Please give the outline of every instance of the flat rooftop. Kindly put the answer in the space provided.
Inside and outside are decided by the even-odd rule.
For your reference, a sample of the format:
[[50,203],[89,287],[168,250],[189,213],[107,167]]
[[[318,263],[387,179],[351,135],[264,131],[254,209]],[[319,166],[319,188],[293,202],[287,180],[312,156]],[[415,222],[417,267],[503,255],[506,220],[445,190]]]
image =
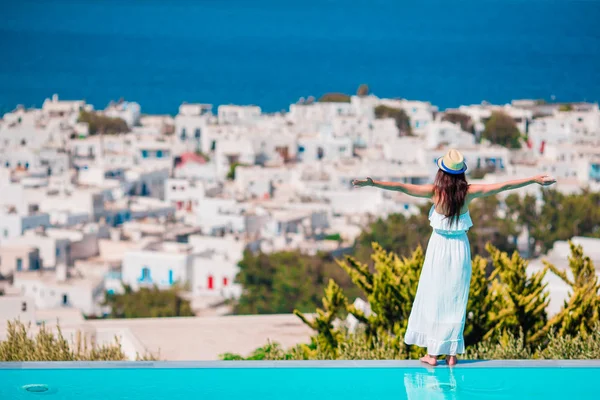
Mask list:
[[312,330],[301,322],[299,318],[291,313],[280,315],[259,315],[237,316],[127,319],[93,320],[86,321],[86,324],[105,331],[112,328],[116,331],[124,328],[128,329],[147,350],[153,353],[159,352],[161,359],[174,361],[193,360],[218,360],[220,354],[229,352],[246,356],[259,347],[263,347],[269,340],[280,343],[284,348],[291,347],[299,343],[309,343]]

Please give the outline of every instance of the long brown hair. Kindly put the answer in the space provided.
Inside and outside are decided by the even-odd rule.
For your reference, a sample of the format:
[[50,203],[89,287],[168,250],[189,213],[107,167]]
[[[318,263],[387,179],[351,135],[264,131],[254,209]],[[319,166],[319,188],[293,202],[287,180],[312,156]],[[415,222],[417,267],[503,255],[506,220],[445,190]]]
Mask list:
[[437,173],[434,183],[434,192],[436,200],[441,207],[445,216],[451,220],[451,223],[457,222],[461,214],[461,210],[465,203],[469,186],[464,173],[458,174],[449,174],[440,169]]

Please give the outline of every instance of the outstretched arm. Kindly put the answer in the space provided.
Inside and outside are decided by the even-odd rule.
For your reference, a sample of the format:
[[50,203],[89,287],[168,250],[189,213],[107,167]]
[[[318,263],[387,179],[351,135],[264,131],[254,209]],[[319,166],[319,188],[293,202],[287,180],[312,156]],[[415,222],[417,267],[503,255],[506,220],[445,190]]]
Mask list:
[[471,184],[469,188],[469,195],[473,198],[483,197],[495,195],[501,192],[519,188],[536,183],[544,186],[548,186],[556,182],[555,178],[545,175],[540,175],[531,178],[527,178],[492,184]]
[[380,188],[388,190],[398,191],[416,197],[431,198],[433,195],[433,185],[422,185],[408,184],[393,182],[376,181],[369,178],[362,180],[358,180],[356,179],[352,181],[354,187],[358,187],[371,186]]

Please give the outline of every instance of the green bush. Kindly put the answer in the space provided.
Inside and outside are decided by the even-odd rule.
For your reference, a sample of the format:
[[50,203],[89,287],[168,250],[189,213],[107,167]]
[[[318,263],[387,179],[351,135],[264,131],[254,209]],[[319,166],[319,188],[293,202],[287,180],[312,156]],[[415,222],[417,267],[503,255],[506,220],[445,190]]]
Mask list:
[[[487,248],[490,258],[475,257],[472,264],[471,281],[465,326],[466,358],[479,359],[578,358],[600,358],[600,287],[591,260],[584,256],[580,247],[571,245],[570,263],[573,281],[549,263],[543,270],[533,274],[528,273],[526,261],[515,251],[511,256],[489,244]],[[297,310],[293,312],[315,332],[309,345],[300,345],[286,351],[273,342],[253,354],[254,359],[393,359],[416,358],[424,353],[425,349],[404,345],[403,339],[424,258],[423,251],[418,247],[410,258],[401,258],[373,242],[373,268],[349,256],[339,263],[369,303],[372,313],[367,315],[350,304],[342,288],[332,279],[326,287],[321,307],[317,309],[314,317],[309,317]],[[543,279],[548,271],[556,274],[571,285],[573,292],[557,316],[548,321],[545,309],[548,304],[548,295]],[[351,313],[359,322],[359,332],[349,333],[339,321]],[[494,267],[489,277],[486,272],[489,262]],[[240,356],[227,354],[228,359],[244,359]]]
[[88,124],[90,135],[103,134],[117,134],[129,132],[129,128],[126,122],[120,118],[114,118],[108,117],[96,112],[80,111],[78,122],[83,122]]
[[[600,359],[600,325],[587,337],[558,336],[552,332],[545,336],[543,345],[533,348],[525,346],[524,336],[507,333],[498,339],[483,341],[473,346],[469,346],[462,358],[472,360],[492,360],[547,359]],[[395,340],[388,336],[374,342],[362,332],[354,334],[348,334],[338,345],[335,352],[336,356],[332,358],[330,350],[317,344],[305,345],[298,345],[286,350],[281,347],[278,343],[270,342],[265,346],[256,350],[248,357],[229,353],[219,356],[223,360],[370,360],[403,360],[407,358],[405,349],[397,349]]]
[[129,285],[124,285],[124,293],[120,294],[113,294],[107,293],[104,305],[110,306],[111,312],[108,317],[111,318],[146,318],[169,317],[194,316],[191,306],[189,301],[181,298],[177,287],[167,290],[160,290],[155,286],[151,288],[141,288],[134,292]]
[[[64,336],[58,326],[56,335],[42,325],[35,336],[29,334],[30,327],[17,320],[8,322],[6,340],[0,341],[0,361],[120,361],[127,360],[117,336],[114,343],[99,346],[88,338],[78,330],[71,344]],[[138,356],[138,360],[156,360],[156,357],[150,354],[146,354],[142,356]]]
[[349,103],[351,102],[351,98],[349,95],[341,93],[327,93],[323,95],[318,99],[318,102],[325,102],[344,103]]
[[482,134],[482,137],[488,140],[492,143],[507,147],[516,149],[521,148],[520,137],[521,139],[521,134],[515,122],[511,116],[502,111],[493,111],[491,117],[486,121],[484,130]]
[[403,109],[390,107],[385,105],[378,105],[374,110],[376,118],[392,118],[396,120],[396,125],[401,133],[409,136],[412,135],[412,126],[411,128],[410,118]]

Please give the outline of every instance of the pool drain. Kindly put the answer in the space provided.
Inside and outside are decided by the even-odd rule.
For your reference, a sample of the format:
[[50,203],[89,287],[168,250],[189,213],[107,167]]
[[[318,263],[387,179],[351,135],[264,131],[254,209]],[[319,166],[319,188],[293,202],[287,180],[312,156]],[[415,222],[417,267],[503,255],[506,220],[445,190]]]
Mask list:
[[29,384],[31,385],[26,385],[22,387],[25,391],[32,393],[45,393],[49,391],[49,387],[47,385],[43,384]]

